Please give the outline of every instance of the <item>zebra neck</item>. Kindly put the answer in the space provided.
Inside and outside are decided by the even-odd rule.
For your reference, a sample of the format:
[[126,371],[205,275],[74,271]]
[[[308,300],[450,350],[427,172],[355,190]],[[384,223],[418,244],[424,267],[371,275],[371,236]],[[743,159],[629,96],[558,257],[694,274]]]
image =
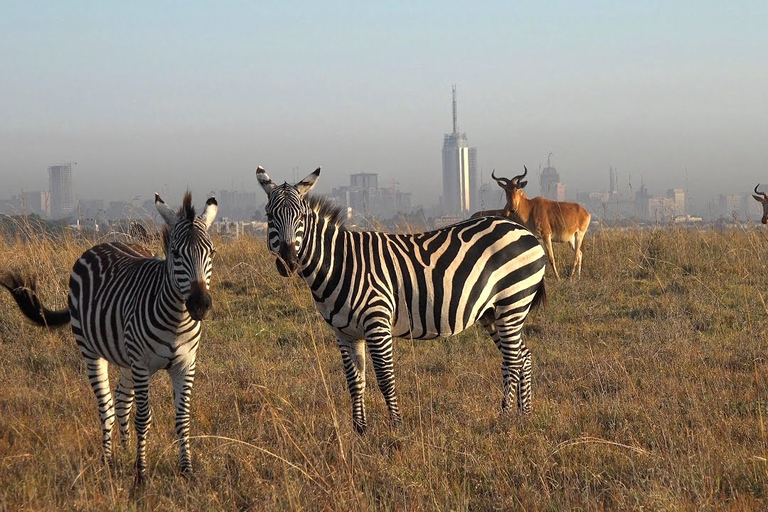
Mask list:
[[344,229],[323,218],[319,218],[315,212],[308,216],[305,226],[305,238],[299,255],[300,273],[306,282],[313,288],[319,279],[324,280],[332,269],[334,264],[334,251],[338,241],[344,234]]

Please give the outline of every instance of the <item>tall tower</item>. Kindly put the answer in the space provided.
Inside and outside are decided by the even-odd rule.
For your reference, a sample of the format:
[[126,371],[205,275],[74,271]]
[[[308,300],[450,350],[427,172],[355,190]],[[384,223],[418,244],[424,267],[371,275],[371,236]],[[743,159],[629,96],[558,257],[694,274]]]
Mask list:
[[50,166],[48,168],[50,192],[50,214],[51,218],[61,218],[70,215],[74,208],[74,203],[72,191],[72,162]]
[[477,149],[469,147],[466,133],[458,133],[458,122],[456,92],[455,84],[452,88],[452,111],[453,131],[449,134],[445,134],[442,152],[443,189],[442,208],[445,213],[458,214],[468,213],[477,208]]
[[552,153],[550,152],[547,158],[547,165],[543,170],[540,176],[540,186],[539,195],[552,200],[565,200],[558,197],[558,185],[560,182],[560,177],[555,167],[551,165],[550,158]]

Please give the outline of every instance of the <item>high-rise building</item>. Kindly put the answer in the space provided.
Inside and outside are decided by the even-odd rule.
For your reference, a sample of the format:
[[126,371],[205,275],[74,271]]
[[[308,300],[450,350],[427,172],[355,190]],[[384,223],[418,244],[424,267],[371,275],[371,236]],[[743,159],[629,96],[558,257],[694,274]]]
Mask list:
[[556,168],[551,164],[550,159],[552,153],[548,153],[547,165],[540,174],[540,188],[539,195],[548,199],[558,201],[564,201],[566,193],[565,185],[560,180],[559,174]]
[[466,133],[458,133],[456,91],[456,87],[452,86],[453,98],[453,131],[449,134],[445,134],[442,152],[442,171],[443,185],[442,208],[445,213],[458,214],[469,213],[477,208],[477,149],[469,146]]
[[72,191],[72,163],[65,163],[48,167],[50,194],[50,216],[53,218],[61,218],[70,215],[74,209],[74,199]]

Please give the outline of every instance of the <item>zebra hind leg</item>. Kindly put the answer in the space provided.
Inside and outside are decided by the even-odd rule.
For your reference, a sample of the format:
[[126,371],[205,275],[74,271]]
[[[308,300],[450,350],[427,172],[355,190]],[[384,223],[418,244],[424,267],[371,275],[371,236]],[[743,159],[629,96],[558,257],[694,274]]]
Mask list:
[[341,356],[352,404],[352,409],[353,427],[359,435],[363,435],[367,429],[367,424],[364,400],[364,394],[366,386],[365,371],[365,342],[362,340],[349,340],[338,338],[337,341]]
[[521,355],[523,362],[518,381],[517,388],[518,410],[524,414],[530,414],[532,411],[532,362],[531,353],[527,346],[523,342]]
[[102,456],[103,461],[106,465],[111,467],[113,464],[112,441],[112,429],[115,417],[112,395],[109,384],[108,367],[107,360],[100,358],[93,359],[89,358],[87,362],[87,374],[93,391],[97,400],[100,419],[102,430],[102,445],[103,449]]
[[[479,322],[489,334],[498,350],[502,353],[502,346],[499,333],[496,324],[496,320],[493,311],[489,310],[480,318]],[[508,404],[511,399],[510,392],[512,392],[508,388],[508,383],[510,379],[508,367],[506,359],[502,358],[501,370],[504,393],[502,401],[502,409],[503,411],[509,408]]]
[[502,414],[510,411],[514,402],[514,395],[517,394],[517,403],[519,411],[525,414],[531,413],[531,357],[530,352],[522,341],[522,322],[515,322],[496,319],[499,340],[497,344],[502,356],[502,370],[504,393],[501,406]]

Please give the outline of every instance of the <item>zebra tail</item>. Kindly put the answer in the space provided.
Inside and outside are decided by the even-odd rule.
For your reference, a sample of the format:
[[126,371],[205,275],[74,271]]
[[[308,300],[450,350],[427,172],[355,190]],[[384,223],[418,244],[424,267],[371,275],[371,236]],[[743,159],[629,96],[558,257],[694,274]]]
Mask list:
[[540,307],[546,306],[546,295],[545,282],[543,278],[536,292],[532,301],[530,311],[532,312],[536,311]]
[[36,286],[34,280],[27,286],[19,274],[6,274],[0,281],[0,285],[4,287],[10,292],[23,314],[30,320],[38,325],[50,328],[59,327],[70,323],[70,314],[69,309],[65,309],[56,311],[47,309],[40,301],[36,293]]

